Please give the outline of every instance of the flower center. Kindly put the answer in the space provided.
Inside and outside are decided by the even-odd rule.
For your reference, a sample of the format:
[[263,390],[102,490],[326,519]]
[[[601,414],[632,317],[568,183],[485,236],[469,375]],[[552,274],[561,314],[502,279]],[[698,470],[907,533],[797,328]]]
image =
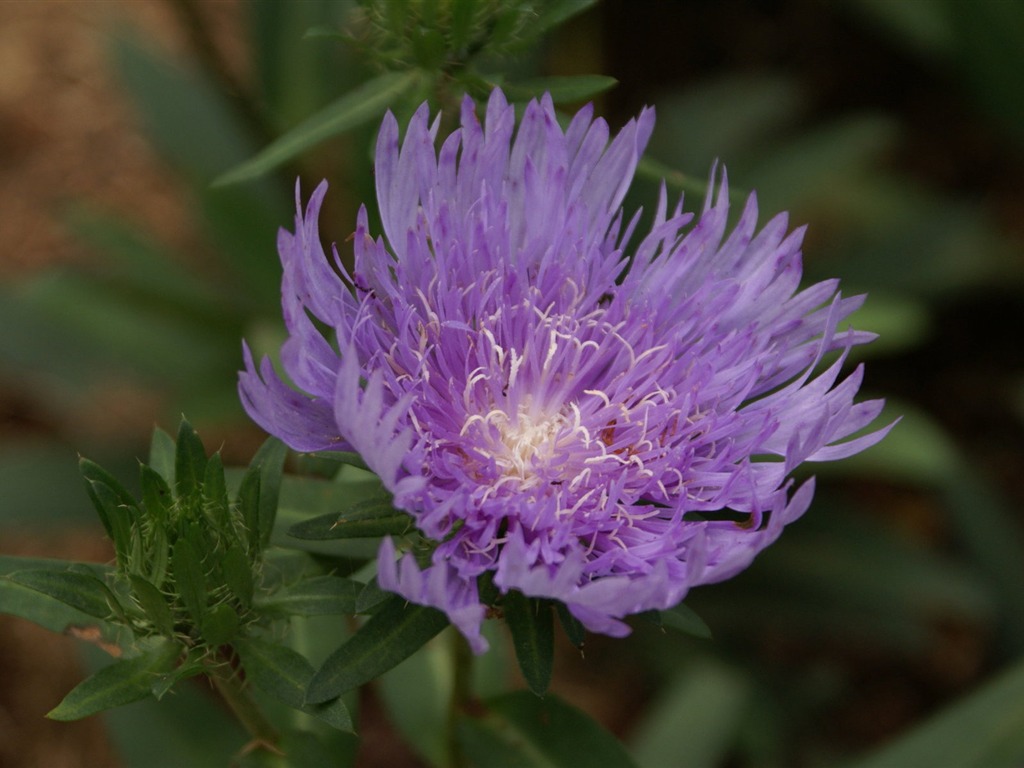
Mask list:
[[494,417],[491,422],[498,431],[504,451],[498,451],[495,460],[507,476],[517,477],[524,481],[534,476],[537,468],[547,465],[557,450],[557,439],[566,423],[565,417],[560,413],[550,416],[534,417],[525,406],[520,406],[514,419],[503,411],[493,411]]

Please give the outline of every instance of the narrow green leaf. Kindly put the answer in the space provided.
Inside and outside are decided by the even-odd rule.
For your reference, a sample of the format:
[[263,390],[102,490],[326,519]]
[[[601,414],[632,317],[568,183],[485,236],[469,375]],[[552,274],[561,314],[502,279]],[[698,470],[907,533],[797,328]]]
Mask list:
[[250,553],[256,553],[261,550],[260,527],[259,517],[260,513],[261,479],[259,471],[246,471],[242,479],[237,495],[237,503],[244,521],[247,547]]
[[165,431],[159,428],[155,428],[150,443],[149,466],[161,476],[170,488],[176,488],[175,463],[176,447],[173,438]]
[[107,586],[99,579],[91,575],[65,570],[28,570],[11,573],[7,576],[9,580],[59,601],[95,618],[106,619],[112,615],[113,609],[108,601],[114,599]]
[[239,543],[230,543],[221,563],[225,584],[243,607],[247,609],[252,603],[254,592],[254,580],[251,563]]
[[113,476],[97,464],[83,457],[79,462],[79,468],[81,473],[88,481],[101,483],[109,488],[114,494],[120,504],[133,507],[136,503],[133,495]]
[[390,495],[353,503],[348,509],[340,513],[319,516],[292,526],[289,530],[289,534],[296,538],[308,540],[325,540],[347,538],[371,538],[388,535],[402,535],[414,528],[413,520],[408,514],[394,509]]
[[314,673],[314,668],[301,654],[286,646],[268,643],[252,638],[246,638],[235,643],[234,647],[238,650],[247,676],[262,690],[290,706],[322,719],[336,729],[348,732],[354,731],[350,714],[339,697],[320,704],[309,704],[305,702],[306,689]]
[[531,690],[538,696],[543,696],[549,685],[553,667],[553,621],[550,603],[540,599],[526,597],[515,589],[505,595],[503,602],[505,617],[512,635],[513,643],[520,669]]
[[322,667],[313,676],[306,694],[306,701],[312,703],[324,702],[373,679],[395,666],[416,651],[448,625],[448,618],[440,611],[422,606],[408,604],[401,598],[395,597],[369,619],[361,629],[327,658]]
[[157,676],[171,671],[180,653],[180,648],[175,642],[165,641],[153,649],[135,658],[115,662],[88,678],[71,691],[56,708],[46,715],[51,719],[63,721],[77,720],[100,711],[143,699],[151,695],[151,688]]
[[181,598],[193,622],[201,627],[207,608],[207,586],[200,556],[190,541],[181,537],[174,544],[171,559],[172,572],[177,593]]
[[324,615],[342,615],[355,614],[358,597],[364,589],[364,585],[356,581],[332,575],[326,575],[307,579],[278,591],[268,597],[262,598],[257,602],[261,609],[281,612],[286,614],[307,616]]
[[129,577],[133,593],[148,620],[153,623],[160,633],[168,637],[174,634],[174,617],[165,597],[153,584],[140,576],[131,573]]
[[869,756],[851,764],[848,768],[928,768],[941,765],[957,766],[961,768],[1013,768],[1024,764],[1024,662],[1019,661],[993,680],[966,698],[954,704],[925,723]]
[[600,75],[579,75],[573,76],[544,77],[529,80],[503,84],[502,88],[510,100],[523,101],[538,97],[545,92],[550,93],[553,103],[558,104],[585,101],[610,89],[619,82],[614,78]]
[[678,631],[686,633],[703,639],[712,639],[712,634],[710,629],[704,621],[687,605],[680,603],[674,607],[660,613],[662,623],[666,626]]
[[378,119],[386,108],[412,87],[418,76],[413,72],[383,74],[369,81],[334,102],[273,142],[254,157],[219,177],[213,182],[217,187],[258,177],[324,140],[370,121]]
[[569,640],[575,647],[580,648],[584,645],[585,639],[585,629],[580,621],[574,617],[563,603],[559,602],[556,605],[556,609],[559,620]]
[[79,463],[79,469],[86,482],[87,493],[108,535],[114,543],[119,554],[126,551],[129,545],[129,517],[127,510],[135,508],[135,500],[116,479],[95,463],[83,458]]
[[162,476],[150,466],[143,463],[140,467],[140,482],[142,490],[142,503],[149,519],[157,526],[162,526],[169,518],[170,510],[172,506],[173,498],[170,488]]
[[55,632],[61,632],[71,625],[97,625],[105,628],[104,622],[97,622],[94,617],[36,590],[21,585],[6,577],[13,573],[34,570],[63,571],[73,566],[90,569],[97,579],[101,580],[113,570],[108,566],[93,564],[86,565],[45,558],[28,558],[9,556],[0,556],[0,612],[25,619]]
[[585,714],[553,695],[540,699],[526,691],[518,691],[485,701],[486,712],[480,717],[461,716],[458,723],[458,736],[467,756],[473,764],[497,768],[635,768],[634,762],[618,740]]
[[250,464],[247,473],[257,473],[260,479],[258,499],[258,530],[261,547],[265,547],[269,541],[278,508],[284,462],[288,451],[287,446],[277,438],[269,438],[259,449]]
[[392,594],[381,589],[375,577],[363,587],[358,596],[356,602],[356,613],[361,614],[373,613],[378,607],[393,597]]
[[197,433],[186,420],[182,419],[178,432],[175,457],[175,471],[178,497],[185,497],[200,491],[207,464],[207,458],[205,449]]
[[219,529],[225,534],[232,534],[228,498],[223,465],[219,452],[215,452],[208,460],[204,474],[202,488],[204,507],[212,518]]

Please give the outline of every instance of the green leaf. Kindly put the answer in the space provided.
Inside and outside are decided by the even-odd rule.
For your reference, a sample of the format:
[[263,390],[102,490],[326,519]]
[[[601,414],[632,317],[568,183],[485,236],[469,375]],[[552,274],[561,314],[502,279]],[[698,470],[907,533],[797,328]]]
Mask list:
[[116,601],[109,589],[101,580],[92,575],[66,570],[40,570],[19,571],[9,574],[6,578],[18,584],[46,595],[93,617],[103,619],[110,617],[114,610],[109,601]]
[[585,629],[580,621],[572,615],[564,603],[557,602],[555,607],[560,623],[564,630],[569,641],[577,648],[582,648],[585,641]]
[[116,479],[96,464],[84,458],[79,461],[80,471],[86,481],[87,493],[117,551],[119,561],[128,550],[131,538],[130,527],[131,512],[136,510],[136,501]]
[[538,78],[529,80],[503,84],[502,89],[511,101],[525,101],[537,97],[546,92],[550,93],[552,99],[555,104],[570,103],[584,101],[608,90],[617,84],[617,79],[600,75],[578,75],[576,76],[562,76]]
[[372,616],[360,630],[329,656],[310,682],[306,697],[307,702],[318,703],[330,700],[347,691],[366,683],[392,668],[416,651],[448,625],[448,618],[442,613],[434,609],[406,603],[403,598],[395,597]]
[[518,691],[485,701],[486,712],[480,717],[461,716],[458,722],[458,736],[466,754],[473,764],[490,768],[634,768],[635,764],[624,748],[614,737],[586,715],[553,695],[540,699],[525,691]]
[[148,465],[142,464],[140,468],[140,481],[142,492],[142,503],[149,519],[153,525],[163,527],[169,519],[173,501],[173,497],[170,487],[161,475],[154,469]]
[[289,534],[296,538],[308,540],[325,540],[347,538],[373,538],[388,535],[404,535],[414,528],[413,520],[408,514],[393,509],[391,495],[353,503],[350,507],[341,512],[320,516],[289,527]]
[[664,625],[681,632],[705,639],[712,639],[712,632],[705,622],[687,605],[681,603],[670,609],[660,612],[661,621]]
[[100,711],[143,699],[151,695],[152,686],[157,677],[172,670],[180,653],[180,647],[174,642],[164,641],[152,649],[135,658],[115,662],[88,678],[71,691],[56,708],[46,715],[51,719],[63,721],[77,720]]
[[503,602],[505,617],[512,635],[514,648],[520,669],[531,690],[538,696],[543,696],[549,685],[553,667],[553,619],[550,604],[544,600],[526,597],[515,589],[505,595]]
[[298,155],[307,149],[331,137],[373,120],[379,119],[384,110],[414,85],[418,76],[415,72],[387,73],[376,77],[332,103],[290,131],[280,137],[249,160],[217,178],[213,184],[220,186],[256,178]]
[[326,575],[307,579],[278,591],[271,595],[260,599],[257,603],[261,609],[281,612],[286,614],[307,616],[336,614],[343,615],[356,613],[357,600],[364,587],[361,583],[348,579],[331,575]]
[[994,680],[961,701],[954,704],[925,723],[869,756],[851,764],[849,768],[927,768],[944,765],[962,768],[1014,768],[1024,763],[1024,662],[1018,661]]
[[172,437],[165,431],[159,428],[155,428],[150,443],[149,466],[159,474],[170,488],[176,487],[175,466],[176,447]]
[[228,495],[225,481],[223,464],[218,451],[210,457],[206,466],[203,479],[202,488],[204,507],[222,533],[229,535],[233,534],[230,517]]
[[226,586],[245,609],[251,606],[254,594],[254,582],[252,564],[238,542],[232,542],[228,546],[221,563],[222,572]]
[[260,479],[258,499],[258,529],[261,547],[265,547],[268,543],[272,532],[279,502],[283,467],[288,450],[287,446],[277,438],[270,438],[260,447],[249,466],[249,472],[257,472]]
[[179,538],[174,545],[171,557],[171,563],[176,592],[181,598],[193,622],[198,626],[202,626],[204,617],[207,612],[207,586],[201,559],[196,549],[188,539]]
[[260,517],[261,477],[259,471],[249,470],[243,477],[237,493],[236,502],[241,512],[244,523],[248,552],[257,553],[262,549],[260,535]]
[[[64,561],[41,558],[26,558],[0,555],[0,612],[28,620],[54,632],[62,632],[72,625],[91,625],[106,628],[106,624],[81,611],[36,590],[25,587],[5,577],[15,572],[33,570],[46,570],[53,571],[70,568],[73,564],[80,568],[85,566]],[[111,570],[108,566],[88,565],[96,577],[101,580]]]
[[239,653],[247,676],[262,690],[292,707],[322,719],[336,729],[349,732],[354,731],[350,714],[341,699],[335,698],[323,704],[307,704],[305,700],[307,686],[314,673],[313,667],[301,654],[285,646],[264,642],[254,638],[236,641],[235,646]]
[[205,474],[207,463],[207,457],[205,449],[197,433],[186,420],[182,419],[178,432],[175,457],[175,472],[178,497],[186,497],[200,491]]
[[129,577],[133,593],[148,620],[153,623],[159,632],[168,638],[174,634],[174,617],[165,597],[153,584],[140,576],[131,573]]
[[380,587],[375,577],[364,585],[358,596],[356,602],[356,613],[361,614],[373,613],[378,607],[387,601],[392,598],[392,594],[380,588]]
[[202,618],[201,631],[204,642],[211,646],[218,646],[230,643],[236,638],[240,624],[239,615],[231,605],[224,603],[220,603],[205,613]]

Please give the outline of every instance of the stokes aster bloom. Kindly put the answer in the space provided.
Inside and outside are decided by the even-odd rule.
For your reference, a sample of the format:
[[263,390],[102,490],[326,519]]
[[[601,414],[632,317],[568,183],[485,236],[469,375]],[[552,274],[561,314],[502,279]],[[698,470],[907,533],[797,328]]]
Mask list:
[[[391,113],[383,121],[376,150],[376,186],[385,238],[370,236],[365,208],[358,214],[352,274],[324,255],[316,224],[327,184],[317,187],[303,215],[300,201],[295,233],[280,232],[284,316],[290,336],[281,351],[283,367],[302,393],[283,384],[266,358],[258,370],[247,347],[239,386],[250,417],[298,451],[355,450],[437,547],[422,571],[411,553],[399,559],[390,539],[380,546],[378,581],[383,588],[446,612],[478,653],[486,648],[477,578],[489,572],[497,589],[559,600],[591,631],[619,636],[630,631],[620,619],[641,610],[670,608],[693,586],[726,579],[741,570],[811,503],[812,480],[795,489],[788,476],[800,462],[840,459],[881,440],[887,429],[839,443],[876,419],[883,402],[854,402],[863,371],[838,379],[846,351],[873,335],[838,328],[863,298],[842,298],[833,280],[800,291],[802,228],[789,233],[784,213],[757,230],[757,200],[751,195],[734,229],[727,235],[728,193],[724,172],[715,178],[699,217],[668,207],[664,187],[650,232],[626,251],[638,218],[625,221],[619,209],[655,120],[648,108],[610,141],[608,125],[584,107],[562,131],[549,97],[529,104],[517,130],[512,106],[495,90],[482,125],[469,98],[462,106],[461,127],[437,149],[425,104],[412,118],[403,142]],[[831,349],[844,352],[815,376],[819,361]],[[327,340],[311,317],[334,330]]]

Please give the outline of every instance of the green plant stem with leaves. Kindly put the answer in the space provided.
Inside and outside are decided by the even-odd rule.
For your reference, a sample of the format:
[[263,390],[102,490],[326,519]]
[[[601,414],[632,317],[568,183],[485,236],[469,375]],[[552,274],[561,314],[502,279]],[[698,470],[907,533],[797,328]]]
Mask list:
[[269,720],[254,698],[251,689],[228,662],[212,665],[207,673],[207,677],[237,719],[260,747],[273,751],[277,751],[276,745],[280,738],[280,733]]

